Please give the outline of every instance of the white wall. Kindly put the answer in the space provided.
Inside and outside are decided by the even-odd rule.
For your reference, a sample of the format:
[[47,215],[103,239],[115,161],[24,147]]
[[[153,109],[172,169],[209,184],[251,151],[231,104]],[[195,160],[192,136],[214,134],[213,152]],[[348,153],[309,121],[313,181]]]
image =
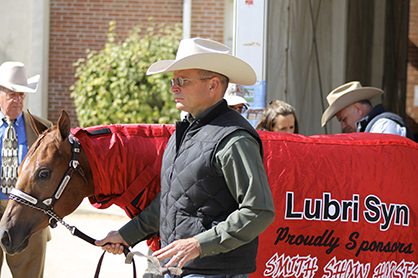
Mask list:
[[25,109],[29,109],[33,114],[47,118],[48,110],[48,66],[49,44],[49,12],[50,4],[49,0],[0,0],[0,10],[2,15],[0,33],[0,63],[7,61],[19,61],[24,63],[28,71],[29,77],[38,74],[42,75],[38,90],[35,94],[28,94],[25,105]]

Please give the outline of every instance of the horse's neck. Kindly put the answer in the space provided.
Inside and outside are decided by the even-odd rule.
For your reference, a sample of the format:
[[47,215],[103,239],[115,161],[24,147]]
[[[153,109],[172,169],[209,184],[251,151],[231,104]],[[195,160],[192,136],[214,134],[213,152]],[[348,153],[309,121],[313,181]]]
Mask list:
[[81,166],[84,173],[85,177],[87,181],[86,197],[88,197],[94,195],[95,190],[94,186],[94,182],[92,173],[90,165],[85,152],[81,146],[80,151],[79,158],[80,166]]

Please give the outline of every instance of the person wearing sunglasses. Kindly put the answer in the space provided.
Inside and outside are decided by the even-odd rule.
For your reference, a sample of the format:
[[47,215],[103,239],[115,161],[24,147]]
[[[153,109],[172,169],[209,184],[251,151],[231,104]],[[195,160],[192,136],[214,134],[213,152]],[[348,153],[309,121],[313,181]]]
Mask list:
[[244,114],[248,109],[250,105],[244,97],[246,92],[245,88],[241,85],[233,84],[230,83],[226,91],[224,98],[226,100],[229,107],[230,108],[236,111],[240,114]]
[[[161,248],[152,254],[166,267],[177,267],[183,270],[181,277],[247,277],[256,270],[256,260],[258,244],[258,235],[264,231],[274,219],[274,204],[263,163],[263,147],[259,135],[246,119],[228,107],[224,97],[229,82],[250,86],[256,82],[256,75],[251,66],[244,61],[232,55],[229,47],[211,40],[196,38],[181,40],[175,60],[156,61],[148,70],[147,74],[174,72],[170,83],[177,109],[189,112],[183,121],[176,123],[176,128],[167,145],[162,159],[161,176],[161,191],[148,207],[117,231],[110,232],[107,237],[95,244],[113,243],[101,248],[115,254],[122,254],[121,242],[131,246],[159,232]],[[178,276],[165,273],[165,278]]]

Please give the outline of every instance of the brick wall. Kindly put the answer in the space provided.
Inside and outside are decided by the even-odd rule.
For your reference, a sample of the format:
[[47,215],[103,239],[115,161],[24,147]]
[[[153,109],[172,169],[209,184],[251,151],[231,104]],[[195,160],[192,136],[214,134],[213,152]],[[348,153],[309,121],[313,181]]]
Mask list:
[[415,86],[418,86],[418,0],[410,0],[410,10],[409,33],[408,62],[407,75],[407,88],[406,107],[406,111],[409,117],[406,119],[408,124],[411,128],[414,134],[418,134],[418,107],[414,107],[414,96]]
[[192,0],[192,37],[196,37],[209,38],[223,43],[224,17],[224,0]]
[[[116,21],[117,25],[116,31],[118,35],[117,40],[124,40],[134,26],[148,22],[148,17],[152,16],[156,22],[164,22],[171,24],[182,22],[183,0],[168,0],[164,1],[152,0],[51,0],[50,31],[49,76],[49,98],[48,117],[55,124],[63,108],[71,115],[72,127],[78,126],[78,122],[73,101],[70,95],[69,87],[75,82],[74,74],[75,70],[72,65],[78,58],[86,56],[86,49],[98,50],[102,49],[106,41],[110,21]],[[222,42],[223,38],[224,14],[224,1],[220,0],[213,1],[201,0],[192,0],[192,23],[191,36],[210,38]]]

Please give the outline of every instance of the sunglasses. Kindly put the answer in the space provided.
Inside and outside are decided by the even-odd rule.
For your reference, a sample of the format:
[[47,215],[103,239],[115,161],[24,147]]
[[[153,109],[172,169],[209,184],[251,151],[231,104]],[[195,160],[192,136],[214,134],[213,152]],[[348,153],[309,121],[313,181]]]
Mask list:
[[204,80],[211,79],[214,77],[198,78],[185,78],[179,77],[175,79],[170,79],[170,84],[172,88],[176,83],[179,87],[181,87],[183,86],[185,81],[194,80]]
[[236,111],[241,114],[246,112],[247,111],[247,107],[244,105],[240,106],[237,105],[233,106],[228,106],[232,109]]

